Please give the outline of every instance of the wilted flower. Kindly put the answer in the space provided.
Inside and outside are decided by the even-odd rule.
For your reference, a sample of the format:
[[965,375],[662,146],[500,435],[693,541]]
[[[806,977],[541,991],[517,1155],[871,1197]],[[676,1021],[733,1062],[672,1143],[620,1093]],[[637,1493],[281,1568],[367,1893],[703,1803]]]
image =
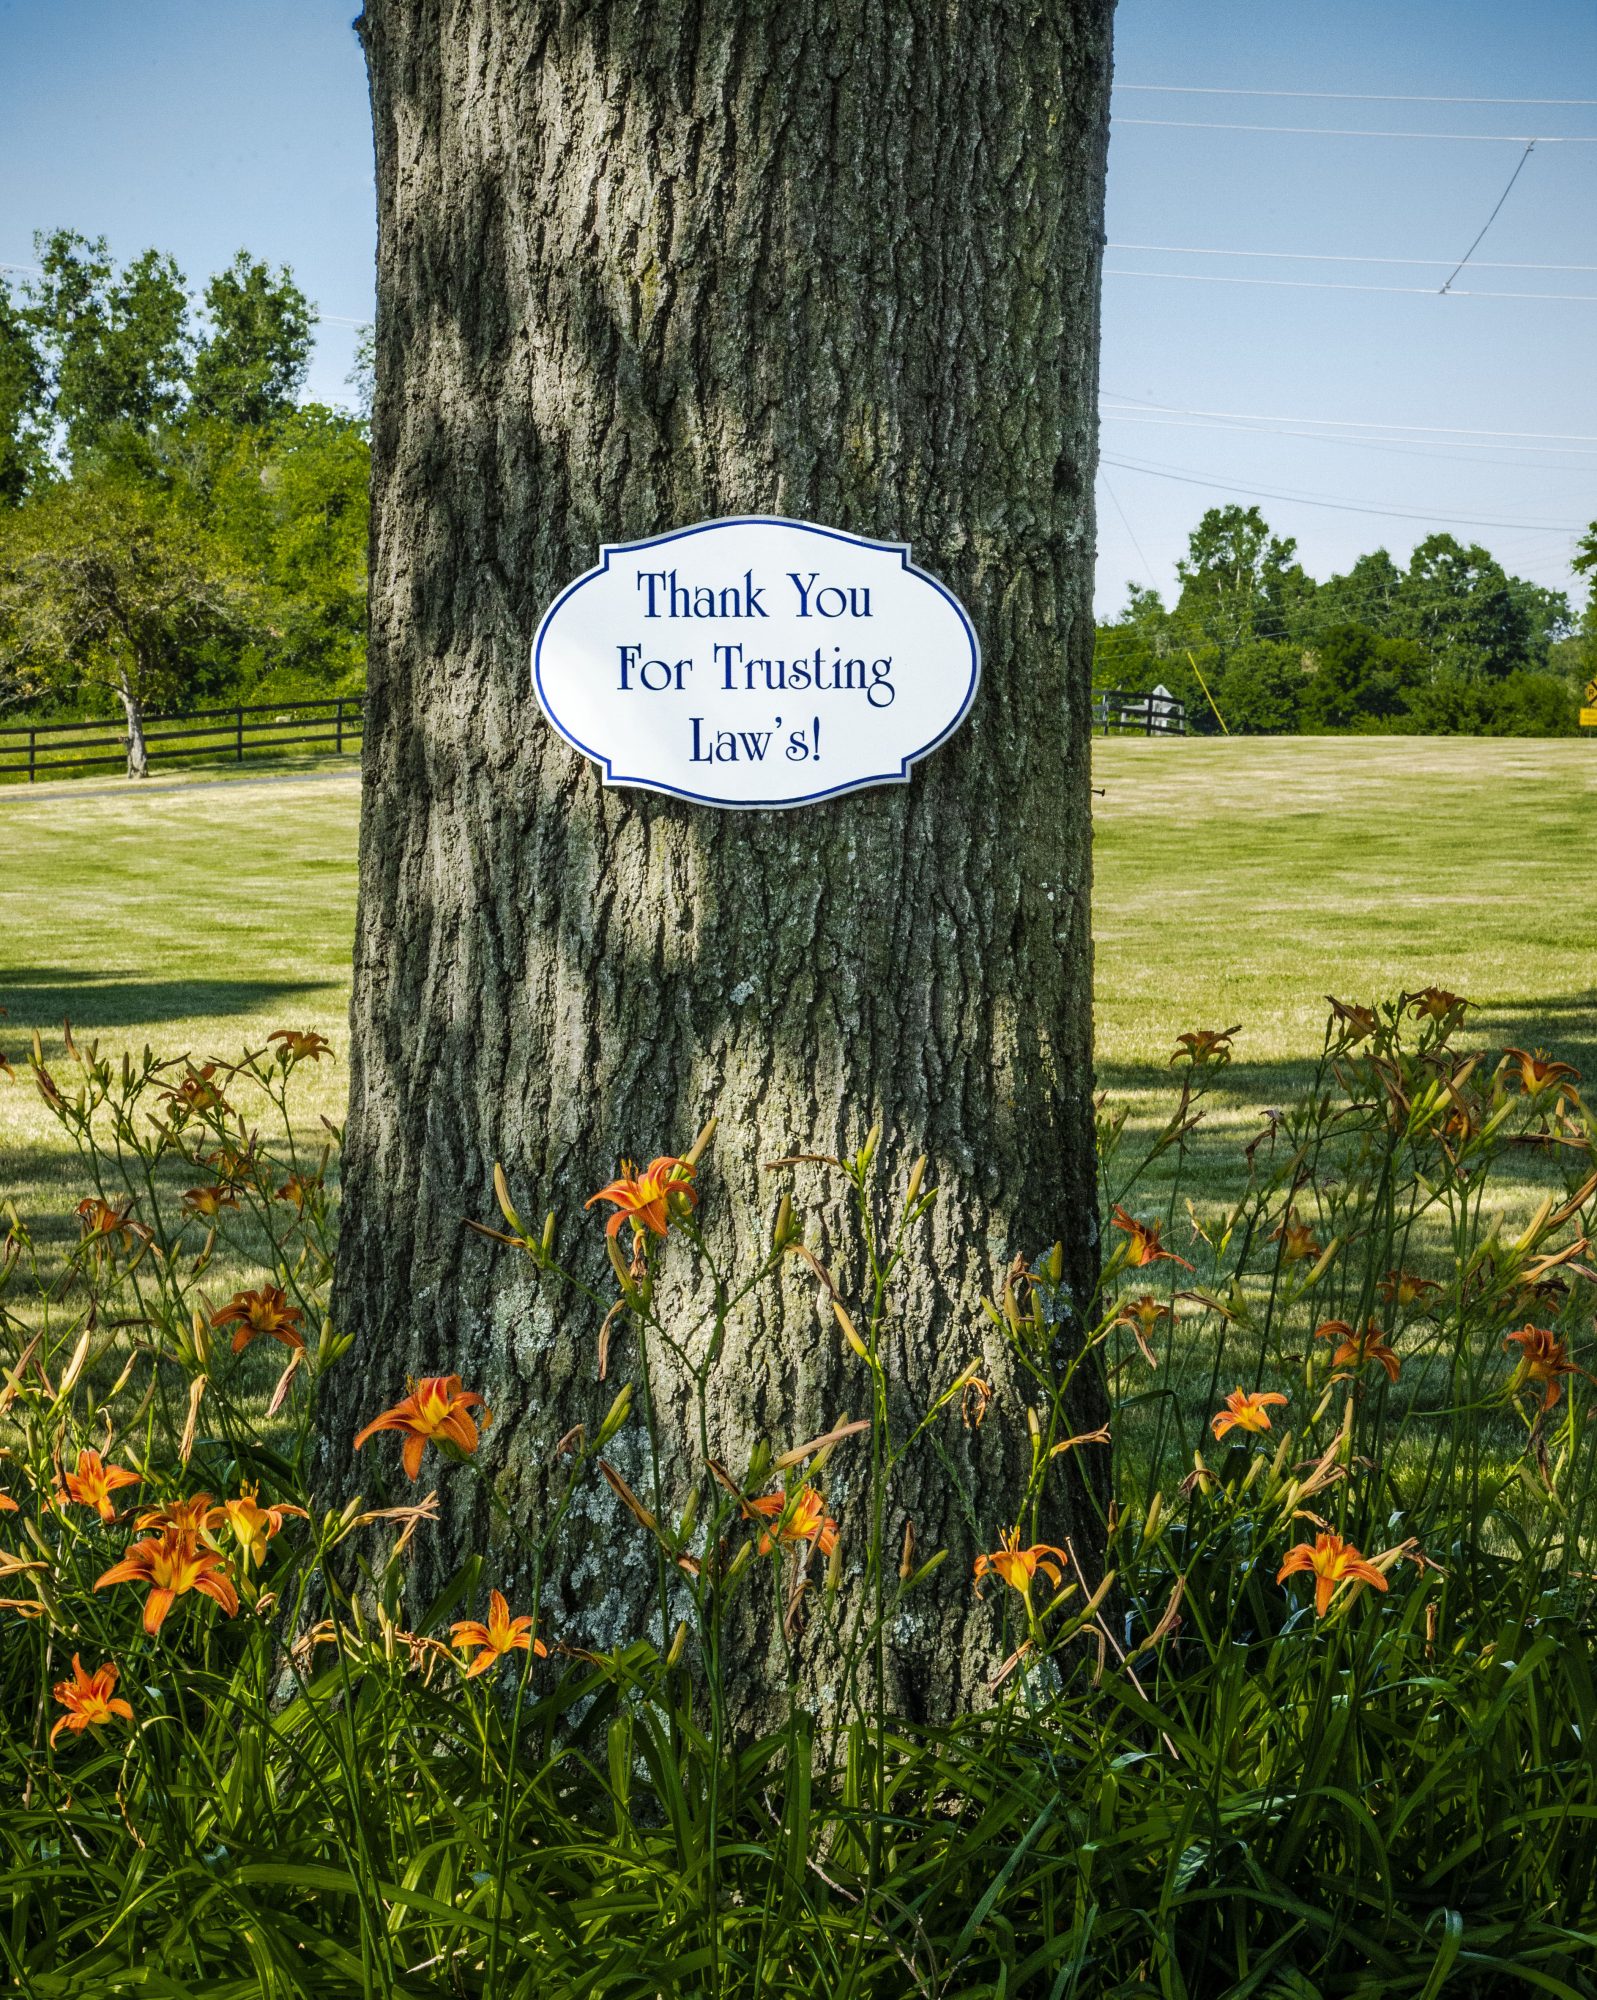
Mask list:
[[1543,1049],[1530,1053],[1513,1048],[1504,1048],[1504,1058],[1513,1057],[1517,1063],[1519,1083],[1525,1096],[1533,1098],[1552,1088],[1555,1097],[1562,1096],[1573,1099],[1577,1096],[1576,1087],[1580,1081],[1580,1072],[1571,1065],[1550,1060]]
[[490,1592],[489,1616],[486,1624],[468,1619],[451,1625],[451,1644],[462,1649],[478,1649],[466,1672],[466,1678],[473,1678],[487,1671],[513,1651],[530,1649],[535,1657],[547,1657],[547,1646],[533,1636],[533,1619],[529,1616],[510,1617],[507,1601],[498,1589]]
[[1353,1003],[1345,1003],[1328,994],[1327,1000],[1347,1042],[1354,1044],[1373,1035],[1378,1025],[1378,1019],[1374,1009]]
[[1439,1282],[1426,1279],[1405,1270],[1398,1269],[1387,1271],[1378,1283],[1377,1290],[1383,1302],[1402,1310],[1414,1304],[1423,1304],[1431,1294],[1441,1292],[1444,1288]]
[[1185,1058],[1195,1068],[1213,1061],[1228,1062],[1231,1052],[1231,1039],[1240,1029],[1240,1022],[1225,1030],[1199,1030],[1180,1034],[1176,1037],[1179,1047],[1170,1059],[1172,1064]]
[[232,1352],[239,1353],[259,1336],[268,1336],[293,1349],[304,1349],[305,1342],[302,1330],[303,1316],[301,1309],[290,1305],[285,1292],[280,1287],[270,1285],[236,1293],[224,1308],[213,1316],[212,1325],[219,1331],[231,1325],[237,1328],[232,1341]]
[[170,1526],[158,1538],[138,1542],[129,1547],[121,1561],[96,1580],[96,1590],[117,1583],[148,1584],[150,1589],[143,1616],[144,1631],[156,1635],[176,1598],[196,1589],[212,1597],[229,1617],[238,1611],[238,1599],[221,1554],[198,1544],[193,1536]]
[[331,1053],[331,1043],[319,1033],[311,1031],[276,1030],[268,1036],[268,1041],[282,1044],[278,1053],[285,1065],[305,1059],[320,1060],[323,1055]]
[[68,1711],[54,1725],[50,1737],[52,1747],[64,1730],[76,1733],[105,1725],[115,1718],[132,1721],[133,1712],[128,1702],[114,1694],[120,1670],[114,1662],[103,1665],[90,1674],[83,1669],[80,1656],[75,1653],[72,1660],[72,1678],[54,1685],[54,1699]]
[[293,1205],[298,1213],[303,1214],[308,1201],[312,1201],[322,1189],[323,1183],[320,1175],[309,1175],[297,1172],[288,1176],[284,1183],[276,1189],[274,1199]]
[[468,1456],[476,1451],[479,1440],[478,1422],[470,1413],[475,1407],[482,1407],[481,1425],[486,1428],[492,1418],[480,1394],[464,1390],[460,1375],[422,1378],[399,1404],[381,1414],[357,1434],[353,1446],[358,1451],[369,1437],[379,1432],[394,1431],[406,1434],[401,1458],[407,1476],[414,1482],[418,1477],[425,1445],[451,1443]]
[[628,1220],[638,1236],[646,1230],[663,1239],[673,1216],[680,1217],[697,1205],[698,1195],[690,1184],[696,1171],[691,1161],[671,1155],[653,1159],[644,1173],[636,1174],[631,1161],[622,1160],[622,1176],[606,1185],[587,1201],[585,1208],[603,1200],[613,1203],[618,1211],[608,1220],[606,1233],[613,1238]]
[[1160,1319],[1173,1316],[1170,1306],[1149,1295],[1143,1295],[1122,1305],[1114,1324],[1128,1325],[1150,1367],[1158,1367],[1157,1358],[1150,1344],[1149,1337]]
[[289,1516],[308,1518],[304,1508],[288,1503],[278,1503],[263,1508],[258,1501],[258,1486],[244,1484],[237,1499],[227,1501],[220,1510],[240,1551],[240,1558],[245,1571],[264,1562],[269,1540],[281,1531],[284,1519]]
[[1289,1209],[1287,1215],[1267,1240],[1282,1243],[1281,1262],[1286,1265],[1319,1257],[1322,1247],[1316,1239],[1312,1226],[1299,1221],[1295,1209]]
[[974,1581],[979,1595],[982,1582],[988,1574],[996,1574],[1007,1585],[1029,1600],[1031,1581],[1040,1569],[1058,1588],[1063,1582],[1063,1572],[1068,1563],[1067,1553],[1058,1546],[1038,1543],[1024,1549],[1019,1546],[1019,1526],[1002,1533],[1000,1548],[996,1551],[977,1555],[973,1567]]
[[1133,1217],[1122,1206],[1115,1206],[1112,1215],[1113,1225],[1127,1234],[1129,1240],[1125,1252],[1124,1262],[1127,1267],[1139,1268],[1161,1261],[1172,1261],[1191,1271],[1193,1266],[1184,1259],[1160,1246],[1161,1225],[1144,1223]]
[[1217,1442],[1236,1427],[1253,1433],[1268,1432],[1272,1427],[1268,1411],[1271,1406],[1286,1406],[1289,1398],[1278,1392],[1249,1392],[1239,1388],[1227,1394],[1224,1409],[1213,1416],[1210,1427]]
[[812,1542],[822,1556],[831,1556],[837,1544],[838,1522],[826,1513],[823,1497],[813,1486],[805,1485],[791,1496],[781,1493],[762,1496],[749,1500],[748,1505],[754,1513],[777,1524],[772,1528],[761,1531],[757,1545],[758,1553],[765,1556],[777,1545],[786,1546],[801,1542]]
[[1552,1408],[1561,1394],[1561,1377],[1580,1372],[1568,1358],[1566,1343],[1548,1329],[1528,1324],[1521,1329],[1505,1336],[1504,1349],[1517,1345],[1521,1349],[1520,1364],[1514,1382],[1525,1380],[1544,1383],[1543,1409]]
[[1339,1585],[1348,1580],[1360,1580],[1384,1592],[1389,1588],[1386,1577],[1351,1544],[1333,1532],[1322,1532],[1312,1545],[1301,1542],[1289,1551],[1277,1577],[1278,1583],[1295,1573],[1312,1572],[1315,1577],[1315,1610],[1318,1617],[1324,1616]]
[[961,1409],[962,1421],[966,1428],[979,1429],[986,1417],[993,1394],[993,1384],[973,1372],[965,1380],[961,1396]]
[[1373,1361],[1382,1366],[1392,1383],[1398,1379],[1401,1361],[1388,1342],[1388,1337],[1372,1316],[1360,1334],[1347,1321],[1327,1320],[1316,1329],[1315,1338],[1338,1342],[1332,1357],[1332,1365],[1336,1368],[1347,1366],[1355,1369]]
[[62,1485],[65,1498],[73,1503],[94,1508],[107,1525],[115,1519],[116,1510],[110,1497],[113,1492],[140,1483],[141,1475],[120,1466],[104,1464],[99,1452],[93,1449],[84,1449],[79,1452],[76,1472],[62,1473]]

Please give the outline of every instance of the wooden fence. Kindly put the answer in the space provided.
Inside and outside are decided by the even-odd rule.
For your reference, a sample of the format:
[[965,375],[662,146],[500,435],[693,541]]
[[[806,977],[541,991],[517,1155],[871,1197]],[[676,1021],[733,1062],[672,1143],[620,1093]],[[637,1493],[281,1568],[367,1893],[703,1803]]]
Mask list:
[[1094,698],[1093,724],[1106,735],[1112,730],[1146,734],[1187,734],[1186,706],[1181,700],[1161,690],[1151,694],[1137,694],[1107,689]]
[[[364,697],[348,696],[327,700],[266,703],[145,717],[145,739],[151,768],[183,758],[242,763],[247,753],[318,748],[340,755],[358,747],[363,727]],[[108,719],[74,722],[0,725],[0,780],[25,778],[30,782],[89,768],[127,765],[127,733]]]

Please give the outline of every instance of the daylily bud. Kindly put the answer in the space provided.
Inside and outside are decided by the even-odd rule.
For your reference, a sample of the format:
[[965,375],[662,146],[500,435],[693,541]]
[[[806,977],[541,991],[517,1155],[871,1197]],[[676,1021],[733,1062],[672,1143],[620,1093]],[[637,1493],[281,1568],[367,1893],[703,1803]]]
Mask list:
[[780,1252],[785,1247],[793,1228],[793,1211],[791,1197],[784,1193],[779,1204],[772,1234],[772,1251]]
[[927,1162],[927,1156],[923,1154],[915,1162],[911,1171],[904,1198],[904,1205],[906,1209],[912,1208],[919,1194]]
[[547,1258],[552,1255],[555,1240],[556,1222],[555,1212],[551,1210],[546,1217],[540,1245],[543,1255]]
[[825,1587],[828,1594],[835,1594],[842,1581],[842,1544],[840,1535],[835,1541],[827,1561]]
[[684,1652],[688,1634],[687,1620],[680,1620],[677,1626],[665,1660],[666,1667],[674,1667],[679,1664]]
[[861,1359],[869,1359],[868,1349],[856,1329],[849,1315],[840,1302],[834,1298],[832,1302],[834,1313],[849,1344]]
[[606,1235],[606,1249],[623,1295],[629,1305],[636,1307],[639,1301],[637,1289],[633,1282],[627,1262],[619,1249],[615,1237]]
[[755,1544],[752,1540],[743,1540],[739,1545],[730,1563],[724,1573],[723,1582],[729,1585],[741,1574],[752,1558]]
[[1145,1518],[1139,1548],[1145,1548],[1156,1536],[1164,1508],[1162,1492],[1156,1491]]
[[629,1414],[633,1386],[628,1382],[620,1391],[612,1403],[601,1425],[597,1436],[596,1447],[601,1449],[624,1426]]
[[1057,1285],[1061,1283],[1063,1278],[1064,1256],[1062,1241],[1056,1241],[1049,1253],[1045,1267],[1047,1277],[1052,1284]]
[[511,1201],[506,1177],[501,1164],[496,1160],[493,1167],[493,1185],[500,1210],[513,1231],[519,1236],[526,1236],[525,1228]]
[[859,1153],[858,1160],[862,1170],[869,1167],[881,1140],[882,1126],[879,1119],[873,1124]]
[[696,1167],[713,1136],[718,1124],[718,1118],[713,1114],[700,1130],[693,1143],[684,1157],[690,1166]]
[[209,1322],[200,1309],[196,1306],[191,1313],[191,1327],[193,1350],[196,1361],[202,1370],[208,1366],[211,1352],[211,1342]]
[[901,1579],[906,1579],[913,1573],[914,1563],[914,1533],[912,1520],[906,1519],[903,1540],[899,1574]]
[[700,1502],[700,1488],[695,1486],[690,1493],[679,1520],[677,1533],[679,1542],[685,1543],[691,1535],[696,1519]]

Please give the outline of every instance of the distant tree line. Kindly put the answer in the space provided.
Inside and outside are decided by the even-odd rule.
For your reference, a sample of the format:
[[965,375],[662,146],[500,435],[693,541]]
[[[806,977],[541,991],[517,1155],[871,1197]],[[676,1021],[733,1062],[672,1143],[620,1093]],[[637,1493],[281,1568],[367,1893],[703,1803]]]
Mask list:
[[[1317,583],[1297,561],[1295,541],[1274,535],[1257,507],[1232,504],[1207,511],[1191,534],[1172,606],[1154,589],[1132,584],[1123,613],[1097,630],[1094,686],[1144,693],[1161,684],[1185,701],[1192,728],[1262,734],[1329,731],[1554,735],[1574,732],[1583,683],[1597,672],[1597,607],[1577,619],[1566,594],[1509,574],[1485,549],[1440,532],[1421,540],[1404,567],[1382,549],[1359,558],[1347,572]],[[1578,546],[1574,569],[1597,578],[1596,523]]]
[[103,242],[62,229],[35,241],[41,273],[25,285],[0,289],[0,710],[48,714],[122,712],[130,733],[130,774],[143,775],[142,718],[151,711],[243,699],[288,700],[361,691],[364,687],[369,395],[358,377],[357,411],[300,402],[317,316],[286,267],[273,270],[244,251],[207,282],[197,308],[172,257],[150,249],[118,269]]

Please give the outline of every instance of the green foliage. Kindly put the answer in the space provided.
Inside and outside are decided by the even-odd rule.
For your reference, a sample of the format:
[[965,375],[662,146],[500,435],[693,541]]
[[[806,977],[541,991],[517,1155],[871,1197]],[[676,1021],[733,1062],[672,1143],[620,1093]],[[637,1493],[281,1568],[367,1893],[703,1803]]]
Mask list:
[[22,506],[0,516],[0,674],[76,698],[115,698],[135,730],[144,710],[195,693],[209,645],[238,637],[253,615],[248,581],[216,540],[185,519],[142,482],[113,474],[83,472],[70,481],[52,484]]
[[74,464],[101,453],[138,463],[139,448],[181,408],[192,349],[188,303],[182,275],[171,257],[149,249],[116,272],[104,238],[91,240],[63,228],[35,240],[42,268],[29,309],[45,359],[55,424],[59,426]]
[[292,413],[305,378],[316,315],[286,268],[273,275],[267,266],[240,249],[231,266],[211,278],[204,296],[211,330],[196,354],[191,375],[191,412],[199,421],[216,420],[241,428],[263,428]]
[[1230,728],[1241,733],[1286,733],[1295,728],[1559,735],[1574,726],[1569,692],[1578,686],[1590,661],[1589,638],[1576,638],[1568,596],[1508,574],[1483,548],[1437,533],[1418,544],[1405,571],[1382,549],[1360,558],[1347,573],[1317,584],[1295,562],[1295,544],[1272,535],[1257,507],[1208,509],[1192,532],[1177,606],[1167,612],[1155,592],[1136,589],[1121,619],[1099,629],[1095,685],[1144,692],[1160,680],[1188,703],[1190,728],[1213,729],[1196,675],[1184,670],[1189,654],[1198,661]]
[[[319,1506],[305,1491],[316,1380],[353,1364],[324,1311],[333,1235],[331,1152],[296,1130],[292,1094],[321,1051],[285,1036],[229,1065],[109,1061],[81,1043],[33,1078],[81,1157],[86,1205],[64,1272],[13,1212],[0,1265],[10,1606],[0,1611],[0,1759],[12,1803],[0,1827],[0,1951],[22,1993],[159,1991],[197,1995],[819,1996],[1319,1996],[1597,1995],[1597,1716],[1591,1359],[1592,1129],[1573,1074],[1477,1044],[1464,1000],[1430,988],[1382,1008],[1339,1003],[1312,1084],[1237,1161],[1235,1188],[1168,1252],[1180,1191],[1157,1220],[1130,1212],[1149,1166],[1180,1162],[1230,1058],[1228,1034],[1184,1037],[1174,1104],[1141,1135],[1105,1104],[1100,1125],[1104,1210],[1116,1212],[1099,1297],[1084,1314],[1061,1297],[1050,1259],[1000,1278],[989,1312],[1031,1378],[1033,1413],[995,1403],[985,1416],[1034,1440],[1021,1490],[971,1496],[984,1532],[1046,1533],[1049,1489],[1081,1445],[1055,1433],[1064,1369],[1104,1367],[1115,1399],[1116,1513],[1103,1529],[1114,1585],[991,1574],[976,1613],[1012,1646],[986,1707],[940,1730],[909,1729],[876,1702],[870,1647],[826,1716],[799,1696],[753,1741],[724,1727],[715,1633],[734,1598],[789,1620],[815,1546],[802,1530],[763,1554],[747,1500],[774,1485],[792,1511],[832,1454],[857,1454],[839,1556],[802,1596],[793,1636],[864,1606],[867,1638],[918,1586],[877,1503],[881,1467],[914,1428],[974,1421],[954,1356],[948,1396],[919,1418],[890,1408],[893,1271],[931,1250],[935,1190],[880,1160],[874,1136],[836,1168],[854,1194],[861,1293],[837,1301],[872,1426],[742,1468],[660,1473],[617,1514],[618,1558],[661,1570],[662,1608],[688,1603],[682,1636],[563,1653],[543,1606],[562,1514],[474,1560],[436,1602],[413,1600],[406,1556],[431,1507]],[[504,1181],[490,1227],[535,1285],[578,1285],[632,1371],[600,1436],[568,1439],[569,1494],[600,1483],[610,1436],[652,1423],[646,1350],[679,1330],[652,1305],[663,1275],[700,1284],[716,1325],[804,1242],[790,1205],[748,1272],[717,1271],[688,1207],[613,1267],[595,1225],[562,1257],[557,1224],[528,1227]],[[58,1492],[86,1446],[140,1475],[127,1513],[210,1494],[193,1535],[228,1565],[238,1613],[188,1591],[150,1634],[142,1587],[101,1580],[134,1533]],[[458,1622],[510,1560],[551,1656],[515,1650],[469,1681]],[[116,1665],[132,1714],[52,1737],[71,1656]],[[280,1297],[279,1332],[256,1335],[209,1284],[228,1243]],[[1320,1607],[1286,1553],[1328,1533],[1372,1565]],[[1232,1385],[1282,1394],[1270,1431],[1214,1437],[1207,1418]],[[1542,1164],[1547,1198],[1510,1219],[1493,1199],[1498,1171],[1527,1154]],[[431,1483],[494,1479],[481,1454],[429,1449]],[[1399,1372],[1340,1349],[1374,1315]],[[252,1555],[237,1503],[259,1483]]]
[[1228,728],[1236,734],[1292,734],[1299,726],[1306,681],[1306,669],[1302,649],[1288,642],[1252,638],[1238,647],[1227,660],[1215,694]]
[[8,290],[0,283],[0,507],[15,506],[43,472],[47,463],[46,438],[47,378],[28,318],[14,303]]

